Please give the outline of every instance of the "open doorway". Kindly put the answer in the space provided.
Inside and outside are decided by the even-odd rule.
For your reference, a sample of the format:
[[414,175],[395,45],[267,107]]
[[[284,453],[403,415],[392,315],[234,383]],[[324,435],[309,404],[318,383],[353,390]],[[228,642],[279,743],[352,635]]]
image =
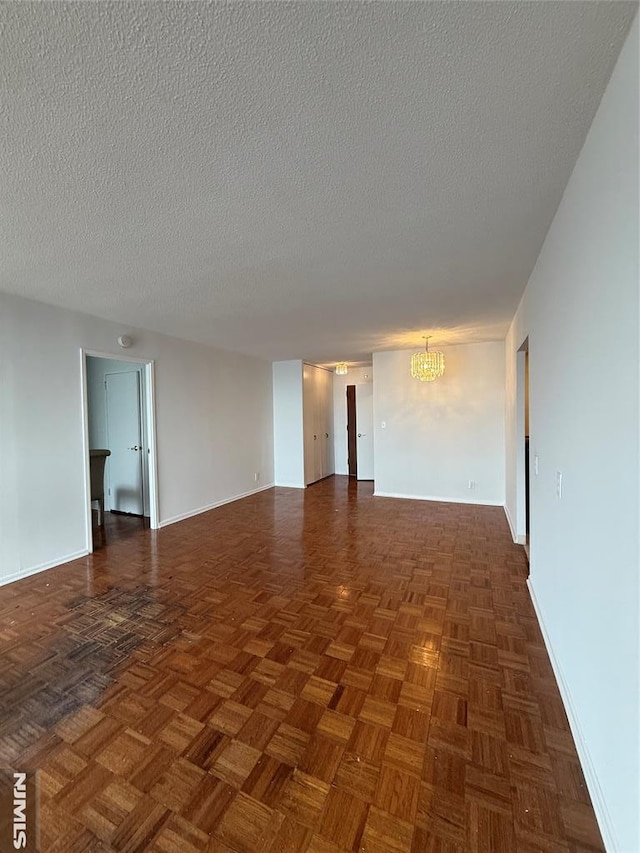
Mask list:
[[525,532],[526,538],[525,549],[528,559],[529,557],[530,529],[530,468],[529,445],[529,363],[528,340],[527,338],[527,348],[524,353],[525,363]]
[[153,363],[134,359],[83,351],[83,380],[85,411],[85,447],[87,462],[87,538],[89,551],[129,536],[145,527],[158,527],[155,464],[155,437],[153,410]]
[[347,425],[348,475],[352,478],[357,478],[357,431],[356,408],[356,385],[349,385],[346,387],[347,407]]
[[529,360],[529,341],[528,336],[519,348],[517,359],[518,439],[519,475],[517,479],[518,485],[518,529],[522,532],[519,541],[523,544],[528,561],[530,552],[530,427]]

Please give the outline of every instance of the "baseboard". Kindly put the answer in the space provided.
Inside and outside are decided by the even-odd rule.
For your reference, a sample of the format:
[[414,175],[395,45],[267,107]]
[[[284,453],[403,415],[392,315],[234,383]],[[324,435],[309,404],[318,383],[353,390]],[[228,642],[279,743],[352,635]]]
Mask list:
[[471,505],[488,506],[503,506],[503,502],[497,502],[482,500],[463,499],[439,496],[427,496],[410,494],[394,493],[374,490],[374,496],[392,498],[450,503],[455,503]]
[[269,489],[273,488],[275,484],[272,483],[229,497],[205,506],[160,521],[158,527],[163,528],[227,504],[250,496]]
[[65,564],[89,555],[89,551],[83,550],[44,563],[15,572],[0,579],[0,586],[2,586]]
[[526,545],[526,536],[517,535],[507,506],[505,503],[504,508],[505,514],[512,537],[514,543],[520,545]]
[[307,485],[296,483],[278,482],[273,485],[278,488],[284,488],[305,489]]
[[530,577],[527,582],[532,603],[540,626],[544,641],[558,685],[586,782],[606,850],[612,853],[620,850],[606,802],[589,751],[569,689],[560,665],[554,653],[532,582]]

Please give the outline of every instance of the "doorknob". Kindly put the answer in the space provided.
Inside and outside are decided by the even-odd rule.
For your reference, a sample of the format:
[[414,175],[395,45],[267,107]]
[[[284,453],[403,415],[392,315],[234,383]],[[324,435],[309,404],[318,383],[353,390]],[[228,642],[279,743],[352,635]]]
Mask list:
[[358,438],[362,437],[366,437],[366,434],[364,434],[358,433]]
[[127,448],[130,450],[137,451],[142,449],[141,446],[136,445],[136,446]]

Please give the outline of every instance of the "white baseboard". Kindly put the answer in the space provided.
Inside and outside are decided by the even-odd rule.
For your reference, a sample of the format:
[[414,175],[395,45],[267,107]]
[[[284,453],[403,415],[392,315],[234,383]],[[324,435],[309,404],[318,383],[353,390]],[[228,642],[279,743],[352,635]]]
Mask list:
[[558,685],[586,782],[606,850],[610,853],[621,852],[602,790],[589,751],[569,689],[560,665],[554,653],[532,582],[530,577],[527,582],[533,606],[537,616],[545,644]]
[[187,519],[209,511],[216,508],[233,502],[272,488],[274,487],[274,483],[270,483],[237,495],[229,497],[213,503],[164,520],[160,520],[159,524],[159,528],[163,528],[173,524]]
[[526,535],[522,536],[516,534],[514,525],[511,518],[507,505],[505,503],[504,508],[505,515],[509,526],[513,541],[516,544],[522,545],[526,545]]
[[89,552],[85,549],[32,567],[26,568],[1,578],[0,579],[0,586],[40,573],[83,557],[88,556]]
[[503,506],[503,502],[497,502],[482,500],[464,499],[439,496],[428,496],[411,494],[393,493],[374,490],[374,496],[392,498],[403,499],[438,502],[485,506]]
[[274,486],[280,488],[285,488],[304,489],[306,488],[306,484],[281,482],[274,483]]

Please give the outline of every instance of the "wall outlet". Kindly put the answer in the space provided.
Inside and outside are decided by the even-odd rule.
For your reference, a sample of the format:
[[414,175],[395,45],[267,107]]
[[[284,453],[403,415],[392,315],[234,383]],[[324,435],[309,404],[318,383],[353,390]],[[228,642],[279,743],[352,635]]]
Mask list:
[[259,482],[260,478],[260,472],[256,472],[254,475],[254,480],[255,482]]
[[381,429],[385,429],[386,427],[386,421],[382,421],[381,424]]
[[468,482],[468,489],[475,489],[476,485],[476,483],[475,481],[470,479]]

